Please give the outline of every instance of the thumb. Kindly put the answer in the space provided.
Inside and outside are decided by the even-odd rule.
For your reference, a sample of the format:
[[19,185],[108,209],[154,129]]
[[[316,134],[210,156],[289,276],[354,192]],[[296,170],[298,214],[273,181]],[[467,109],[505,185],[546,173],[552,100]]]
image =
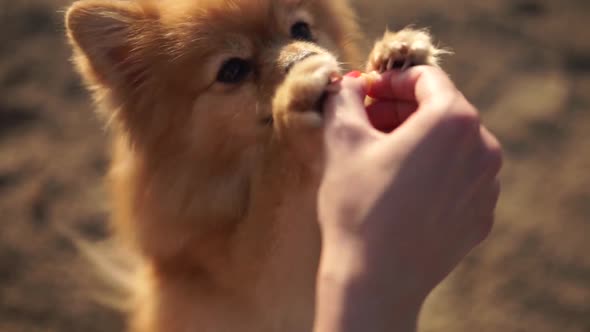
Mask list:
[[364,103],[366,95],[365,88],[366,84],[365,79],[361,78],[344,77],[340,84],[340,90],[336,93],[329,95],[324,105],[324,114],[326,134],[328,137],[333,134],[337,134],[344,129],[352,129],[359,134],[370,136],[379,133],[372,125],[367,114]]

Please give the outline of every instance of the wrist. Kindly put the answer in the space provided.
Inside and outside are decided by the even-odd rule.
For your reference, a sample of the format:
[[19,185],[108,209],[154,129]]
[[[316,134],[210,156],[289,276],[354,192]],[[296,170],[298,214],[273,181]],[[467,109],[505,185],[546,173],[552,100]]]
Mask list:
[[[412,332],[416,331],[417,318],[424,300],[427,294],[414,285],[414,281],[404,275],[404,269],[397,270],[390,265],[383,269],[367,263],[372,260],[367,260],[361,246],[353,242],[346,245],[340,245],[336,248],[324,247],[317,280],[317,308],[315,332],[397,331],[404,332]],[[390,262],[383,262],[384,265]]]

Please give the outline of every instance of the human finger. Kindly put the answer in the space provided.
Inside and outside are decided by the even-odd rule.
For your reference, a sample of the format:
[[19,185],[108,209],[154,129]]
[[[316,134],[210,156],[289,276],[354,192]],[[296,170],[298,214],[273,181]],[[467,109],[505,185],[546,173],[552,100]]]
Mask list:
[[326,145],[330,148],[337,146],[348,146],[348,148],[367,138],[376,137],[383,134],[373,127],[367,114],[364,103],[365,95],[364,89],[366,81],[362,78],[358,78],[344,77],[342,81],[340,82],[341,86],[338,92],[329,95],[324,106],[325,131],[324,132]]
[[416,111],[417,107],[416,103],[400,101],[376,100],[366,108],[369,119],[372,125],[381,132],[387,133],[392,131],[395,129],[405,121]]
[[481,132],[482,142],[485,148],[488,160],[488,166],[491,176],[497,176],[501,169],[503,165],[503,153],[501,144],[497,138],[485,127],[481,125]]
[[378,99],[413,101],[417,102],[421,104],[429,100],[435,99],[443,95],[456,93],[456,89],[454,85],[447,75],[441,69],[431,66],[419,66],[413,67],[406,71],[391,71],[377,77],[369,75],[366,89],[369,96]]
[[463,164],[467,166],[467,168],[464,172],[464,178],[475,186],[479,185],[480,183],[494,179],[498,176],[503,164],[502,150],[500,144],[493,134],[490,133],[484,126],[480,126],[478,137],[476,139],[477,141],[472,150],[467,156]]
[[345,76],[340,83],[340,89],[336,92],[328,95],[324,105],[324,118],[327,123],[331,123],[337,118],[345,117],[346,118],[354,118],[363,123],[369,124],[368,118],[364,106],[365,93],[364,89],[365,83],[364,79]]
[[472,233],[471,235],[473,243],[472,245],[476,245],[482,242],[488,237],[492,230],[495,219],[495,213],[499,200],[501,192],[501,181],[496,177],[486,182],[474,196],[469,205],[470,211],[470,218],[466,221],[470,224],[464,225],[464,230]]

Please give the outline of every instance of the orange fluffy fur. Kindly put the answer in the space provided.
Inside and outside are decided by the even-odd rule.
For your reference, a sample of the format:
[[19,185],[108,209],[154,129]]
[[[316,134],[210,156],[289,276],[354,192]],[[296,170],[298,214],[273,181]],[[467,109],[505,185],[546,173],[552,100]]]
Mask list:
[[[320,237],[316,214],[316,190],[321,177],[322,135],[321,98],[341,71],[341,62],[350,66],[359,65],[358,29],[352,9],[342,0],[172,0],[148,1],[85,0],[74,3],[66,14],[67,33],[74,50],[74,62],[89,87],[113,135],[114,149],[110,179],[113,202],[113,223],[117,236],[132,246],[140,259],[135,278],[129,329],[134,332],[206,331],[310,331],[313,325],[315,278],[320,249]],[[389,33],[377,44],[367,69],[386,70],[400,57],[411,58],[412,64],[435,63],[437,52],[424,32],[409,30],[397,34]],[[220,82],[219,73],[229,59],[246,59],[249,70],[238,82]],[[305,41],[292,38],[292,27],[302,21],[311,28],[312,40]]]

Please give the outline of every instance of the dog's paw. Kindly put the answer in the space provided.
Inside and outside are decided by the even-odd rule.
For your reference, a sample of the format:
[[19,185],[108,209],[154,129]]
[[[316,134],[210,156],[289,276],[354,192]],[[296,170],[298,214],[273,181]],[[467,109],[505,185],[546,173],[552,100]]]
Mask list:
[[370,55],[366,70],[369,72],[376,71],[381,73],[393,69],[399,69],[404,70],[412,66],[421,65],[427,65],[438,66],[439,56],[449,52],[438,48],[433,45],[431,36],[426,31],[407,28],[397,32],[392,32],[386,31],[382,39],[376,43]]
[[340,87],[339,82],[342,76],[339,65],[335,58],[327,53],[309,57],[294,65],[283,82],[278,89],[273,101],[273,110],[274,128],[279,142],[289,149],[294,157],[310,168],[316,170],[318,175],[323,154],[323,126],[324,122],[322,109],[325,97],[330,93],[336,92]]
[[342,77],[340,68],[335,58],[328,54],[313,55],[292,67],[285,80],[281,85],[278,90],[273,103],[273,113],[276,123],[285,128],[314,128],[321,127],[323,122],[322,113],[322,106],[324,98],[328,93],[337,91],[339,86],[337,83]]

